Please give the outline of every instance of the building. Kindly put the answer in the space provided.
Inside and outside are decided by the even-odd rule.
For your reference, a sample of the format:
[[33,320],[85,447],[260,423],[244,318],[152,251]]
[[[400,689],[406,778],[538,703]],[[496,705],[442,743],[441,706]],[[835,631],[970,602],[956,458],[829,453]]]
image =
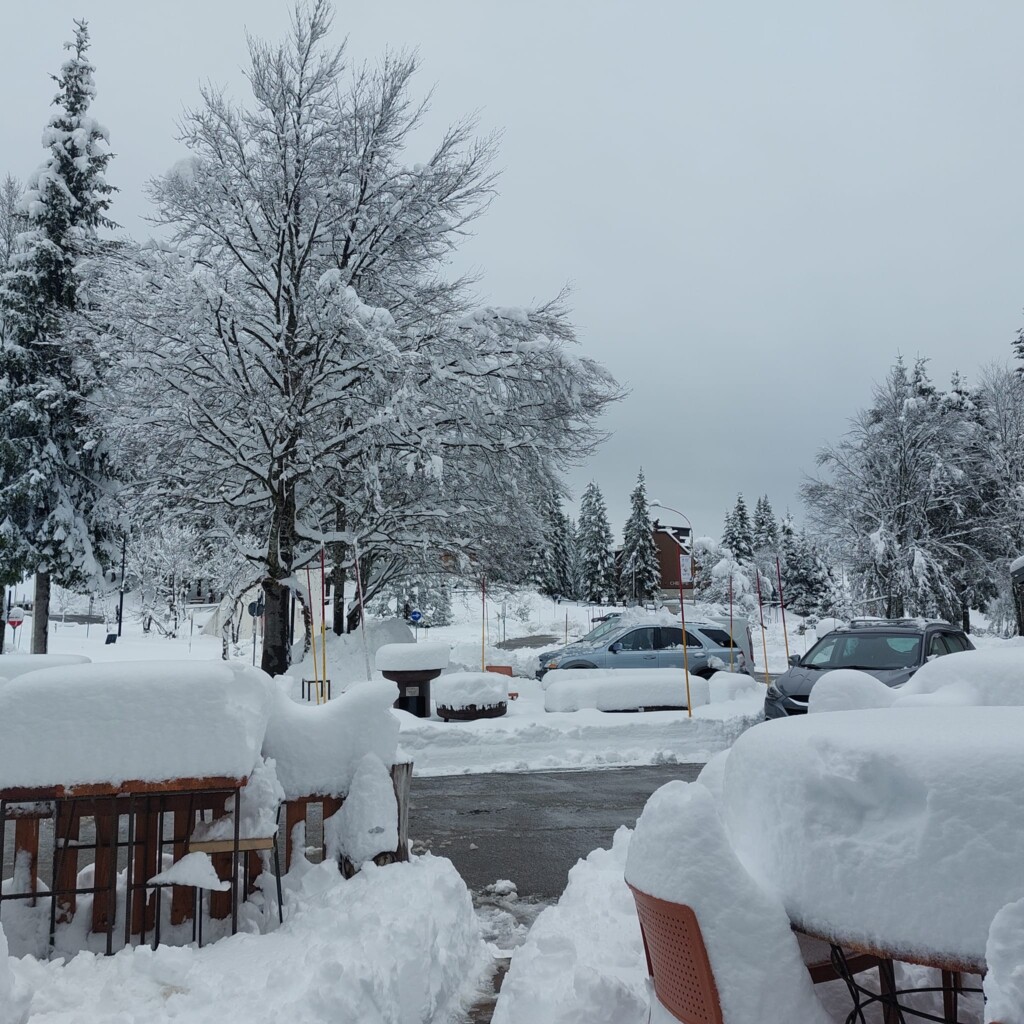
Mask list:
[[[678,597],[680,580],[680,554],[689,557],[692,552],[692,536],[690,528],[686,526],[665,526],[657,520],[653,522],[653,536],[658,558],[661,590],[666,592],[666,596]],[[693,586],[691,582],[683,585],[684,591],[688,594],[692,592]]]

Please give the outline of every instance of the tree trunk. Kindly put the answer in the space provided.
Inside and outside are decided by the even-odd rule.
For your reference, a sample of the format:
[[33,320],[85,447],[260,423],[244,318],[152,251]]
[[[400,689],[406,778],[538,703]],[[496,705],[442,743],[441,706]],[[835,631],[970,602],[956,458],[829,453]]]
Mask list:
[[33,604],[32,654],[46,654],[48,649],[49,604],[50,592],[50,573],[41,571],[35,574],[35,588]]
[[361,605],[357,597],[353,602],[347,616],[347,631],[350,633],[354,632],[358,627],[361,619],[362,613]]
[[965,600],[961,602],[961,617],[962,629],[966,634],[970,634],[971,630],[970,609],[969,602]]
[[265,596],[264,636],[261,666],[264,671],[273,676],[287,673],[290,666],[290,627],[291,589],[281,581],[292,576],[295,539],[295,495],[291,486],[284,484],[279,491],[274,509],[270,533],[268,575],[262,583]]
[[334,592],[332,619],[332,627],[335,635],[342,635],[345,631],[345,601],[344,596],[346,580],[346,571],[342,561],[344,546],[339,544],[335,547],[335,551],[332,556],[334,560],[331,576],[331,582]]

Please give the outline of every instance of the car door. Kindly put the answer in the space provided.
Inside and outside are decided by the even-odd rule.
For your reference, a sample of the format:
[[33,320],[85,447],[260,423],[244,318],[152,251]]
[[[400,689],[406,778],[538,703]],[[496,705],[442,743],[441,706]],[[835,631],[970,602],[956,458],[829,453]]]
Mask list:
[[609,654],[607,665],[612,668],[654,668],[658,666],[658,655],[656,649],[656,639],[657,627],[640,627],[629,631],[616,642],[617,651]]
[[[680,627],[660,627],[659,631],[658,668],[684,668],[683,631]],[[693,670],[704,667],[706,660],[704,647],[699,638],[687,629],[687,648],[686,652],[689,668]]]

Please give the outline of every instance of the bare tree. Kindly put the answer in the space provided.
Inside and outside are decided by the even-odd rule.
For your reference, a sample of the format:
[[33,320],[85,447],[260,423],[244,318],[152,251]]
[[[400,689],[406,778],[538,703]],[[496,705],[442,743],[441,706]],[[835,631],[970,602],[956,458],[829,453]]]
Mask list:
[[151,187],[159,223],[171,230],[171,245],[135,251],[105,303],[104,317],[122,316],[119,329],[129,356],[121,377],[149,412],[141,435],[126,428],[123,442],[142,458],[137,493],[169,496],[225,535],[244,530],[262,538],[246,555],[258,570],[267,597],[263,668],[278,674],[288,667],[289,580],[327,543],[336,564],[351,563],[356,550],[380,567],[412,552],[453,550],[457,557],[487,559],[488,544],[478,531],[526,505],[518,486],[551,475],[553,463],[581,457],[599,441],[593,420],[620,392],[605,370],[571,350],[574,334],[561,299],[529,309],[476,308],[465,280],[445,281],[444,261],[493,195],[493,137],[476,140],[471,119],[449,128],[423,163],[408,164],[404,152],[426,109],[409,98],[415,57],[389,54],[376,68],[347,71],[343,52],[325,46],[332,15],[325,0],[295,10],[290,37],[279,46],[250,42],[251,103],[238,108],[213,89],[186,118],[183,139],[193,156]]

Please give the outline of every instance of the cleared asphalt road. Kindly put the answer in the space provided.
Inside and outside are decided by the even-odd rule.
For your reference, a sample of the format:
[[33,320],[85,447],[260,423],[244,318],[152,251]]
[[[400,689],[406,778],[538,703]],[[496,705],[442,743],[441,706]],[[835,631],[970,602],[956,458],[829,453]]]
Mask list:
[[564,891],[568,869],[595,848],[609,845],[616,829],[623,824],[632,827],[651,792],[672,779],[694,780],[702,767],[698,764],[583,771],[472,775],[412,779],[409,832],[416,852],[428,850],[451,860],[470,888],[477,891],[499,879],[511,879],[516,885],[520,896],[553,901]]

